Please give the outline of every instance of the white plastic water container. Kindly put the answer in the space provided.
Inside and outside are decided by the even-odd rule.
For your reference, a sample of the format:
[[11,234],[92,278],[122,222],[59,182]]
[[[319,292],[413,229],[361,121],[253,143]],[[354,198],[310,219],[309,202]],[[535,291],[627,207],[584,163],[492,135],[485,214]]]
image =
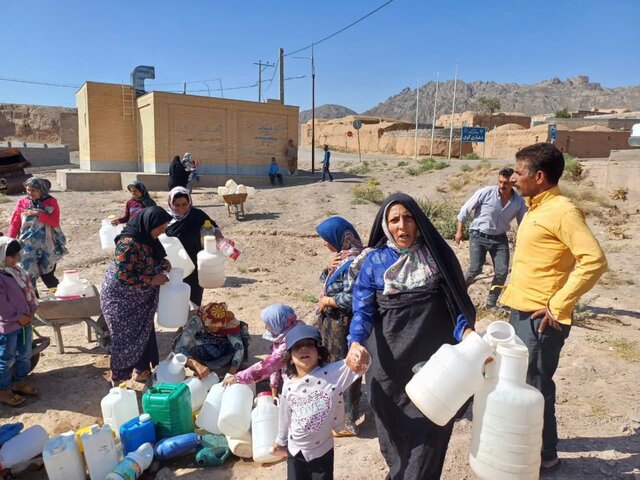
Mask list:
[[112,252],[115,250],[115,240],[116,236],[120,234],[122,230],[122,224],[115,226],[112,225],[110,220],[106,219],[103,219],[99,232],[99,236],[102,250]]
[[203,379],[194,376],[186,378],[184,382],[190,390],[191,396],[191,404],[192,412],[195,412],[201,408],[205,401],[208,393],[212,386],[219,382],[219,378],[213,371],[208,376]]
[[477,455],[485,410],[487,397],[495,388],[497,384],[501,358],[495,350],[500,343],[524,345],[520,339],[516,336],[513,328],[509,323],[502,321],[495,321],[489,325],[483,339],[489,343],[493,349],[492,357],[494,361],[484,364],[484,380],[482,388],[474,394],[472,413],[472,432],[469,455],[475,459]]
[[159,300],[157,310],[157,321],[159,325],[169,328],[179,328],[184,326],[188,319],[190,306],[189,301],[191,288],[188,284],[183,282],[183,272],[182,268],[174,267],[168,272],[169,281],[160,287],[159,292]]
[[171,264],[172,268],[183,268],[183,278],[185,278],[195,270],[195,265],[184,248],[180,240],[176,237],[168,236],[165,234],[161,234],[158,238],[166,252],[166,257]]
[[226,187],[228,194],[233,194],[237,193],[237,189],[238,185],[237,184],[233,179],[229,179],[225,184],[225,189]]
[[217,383],[211,387],[197,417],[195,422],[198,427],[210,433],[217,434],[221,433],[218,427],[218,421],[223,395],[225,389],[222,383]]
[[128,453],[124,460],[118,464],[112,472],[106,476],[106,480],[134,480],[140,477],[144,471],[150,466],[153,460],[154,454],[153,446],[150,443],[146,442],[139,447],[136,451]]
[[87,297],[95,295],[94,294],[93,288],[87,279],[81,279],[78,270],[65,270],[63,273],[63,278],[57,287],[55,295],[57,297]]
[[232,436],[226,435],[227,442],[232,453],[237,457],[250,459],[253,455],[252,440],[252,435],[251,431],[247,431],[237,436]]
[[528,364],[528,350],[526,346],[509,343],[498,344],[497,352],[501,359],[497,385],[488,397],[476,457],[470,456],[470,466],[477,476],[483,480],[535,480],[539,479],[541,458],[539,453],[542,443],[544,398],[538,390],[526,384],[526,375]]
[[253,405],[254,391],[247,385],[236,383],[226,387],[222,400],[218,421],[218,429],[224,434],[236,438],[249,431],[251,424],[251,414]]
[[253,460],[258,463],[271,463],[280,460],[280,457],[276,456],[271,453],[271,449],[274,444],[278,434],[279,416],[279,405],[278,398],[274,399],[270,392],[262,392],[256,396],[256,406],[253,410],[251,416],[252,452]]
[[44,464],[49,480],[84,480],[86,476],[83,459],[76,441],[75,435],[74,431],[70,431],[51,438],[46,443],[42,452]]
[[465,402],[469,398],[483,386],[482,368],[485,361],[490,355],[492,351],[492,347],[475,332],[471,332],[464,340],[455,346],[447,344],[442,345],[431,357],[405,387],[406,392],[411,400],[422,413],[437,425],[444,426],[450,421]]
[[16,465],[29,460],[41,454],[48,439],[48,435],[45,429],[39,425],[35,425],[26,429],[3,444],[0,448],[0,471],[11,468]]
[[171,352],[164,360],[159,363],[154,372],[154,383],[182,383],[185,379],[185,370],[184,368],[187,361],[187,357],[184,354]]
[[109,394],[102,398],[101,403],[101,407],[104,423],[109,425],[114,433],[119,439],[120,426],[132,418],[139,416],[139,409],[135,390],[126,389],[126,385],[123,383],[118,387],[110,388]]
[[215,236],[204,236],[204,250],[200,251],[197,256],[198,272],[199,283],[202,288],[219,288],[224,286],[225,280],[224,255],[217,249]]
[[100,428],[96,423],[90,427],[90,432],[82,433],[80,437],[89,474],[91,480],[104,480],[110,472],[112,472],[119,462],[119,451],[115,443],[113,433],[111,428],[107,423]]

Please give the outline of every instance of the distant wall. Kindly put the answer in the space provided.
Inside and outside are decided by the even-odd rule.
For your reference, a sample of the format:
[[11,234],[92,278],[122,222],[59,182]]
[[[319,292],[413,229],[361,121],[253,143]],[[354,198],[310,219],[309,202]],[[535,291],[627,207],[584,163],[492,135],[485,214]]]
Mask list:
[[34,167],[39,167],[57,165],[65,165],[70,163],[69,149],[67,145],[59,144],[45,144],[29,143],[17,141],[9,141],[7,142],[0,142],[0,149],[7,148],[18,148],[27,161]]
[[[528,129],[531,125],[531,117],[523,115],[516,115],[500,112],[496,113],[492,115],[484,113],[469,111],[453,115],[453,123],[454,127],[459,127],[463,124],[466,126],[478,126],[490,129],[496,127],[508,124],[516,124]],[[441,115],[435,125],[447,128],[451,125],[451,115]]]
[[544,120],[538,120],[534,122],[534,125],[548,124],[551,123],[563,126],[569,129],[575,129],[583,127],[596,125],[606,127],[615,130],[623,130],[630,131],[633,125],[640,122],[640,119],[626,118],[592,118],[588,119],[578,118],[571,118],[567,119],[561,118],[548,118]]
[[77,123],[77,109],[63,107],[19,104],[0,104],[0,141],[17,141],[29,143],[66,144],[70,150],[78,150]]

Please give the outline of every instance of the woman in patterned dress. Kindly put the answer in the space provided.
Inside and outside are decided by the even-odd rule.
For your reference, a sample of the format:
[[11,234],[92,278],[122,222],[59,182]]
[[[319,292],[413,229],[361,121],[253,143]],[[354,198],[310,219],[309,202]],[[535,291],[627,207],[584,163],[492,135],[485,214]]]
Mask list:
[[66,239],[60,228],[60,209],[56,199],[49,194],[51,183],[46,179],[32,177],[28,179],[24,184],[28,196],[19,200],[11,219],[8,236],[19,240],[21,244],[21,266],[29,275],[35,287],[37,277],[41,277],[47,288],[56,288],[59,282],[55,275],[55,271],[58,260],[67,252],[66,245]]
[[114,260],[106,272],[100,295],[101,309],[108,325],[111,337],[111,358],[110,362],[113,386],[129,379],[134,369],[134,380],[144,382],[149,377],[151,369],[160,362],[154,327],[154,315],[157,308],[159,296],[159,287],[169,280],[163,272],[170,269],[170,264],[165,258],[166,252],[157,238],[166,228],[172,217],[163,209],[156,206],[146,208],[133,217],[115,240],[116,244]]
[[[337,361],[345,358],[348,351],[347,340],[352,314],[352,290],[354,278],[349,275],[349,268],[352,262],[362,252],[362,243],[358,234],[353,225],[344,218],[336,216],[326,219],[316,227],[316,231],[324,242],[325,247],[334,254],[331,261],[323,271],[320,280],[323,284],[323,292],[318,304],[317,317],[323,343],[328,349],[332,357],[332,361]],[[353,436],[358,434],[358,427],[355,423],[359,417],[359,404],[362,379],[358,378],[344,393],[345,411],[344,430],[336,432],[335,436]]]

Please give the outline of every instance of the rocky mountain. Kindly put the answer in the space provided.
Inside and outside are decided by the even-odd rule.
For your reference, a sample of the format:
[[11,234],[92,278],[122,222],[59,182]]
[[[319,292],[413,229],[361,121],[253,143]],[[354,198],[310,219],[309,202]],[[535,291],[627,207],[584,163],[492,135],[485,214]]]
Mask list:
[[[326,119],[341,118],[350,115],[355,115],[356,112],[348,108],[341,105],[331,104],[325,104],[315,109],[315,118],[320,119]],[[306,110],[299,113],[299,119],[300,123],[305,123],[311,119],[311,110]]]
[[[633,111],[640,111],[640,86],[613,88],[604,88],[598,83],[590,82],[588,76],[577,76],[563,81],[557,78],[530,85],[522,85],[513,83],[501,84],[494,82],[479,81],[468,83],[458,80],[456,91],[456,113],[468,110],[480,110],[478,99],[482,97],[497,98],[500,102],[500,111],[509,112],[520,112],[530,115],[555,112],[564,108],[571,110],[598,108],[627,108]],[[363,115],[380,116],[415,122],[416,90],[407,87],[402,91],[363,113]],[[435,82],[430,82],[420,87],[419,123],[431,123],[433,115],[433,106],[436,86]],[[438,85],[438,93],[436,119],[441,115],[451,113],[454,81],[447,81]]]

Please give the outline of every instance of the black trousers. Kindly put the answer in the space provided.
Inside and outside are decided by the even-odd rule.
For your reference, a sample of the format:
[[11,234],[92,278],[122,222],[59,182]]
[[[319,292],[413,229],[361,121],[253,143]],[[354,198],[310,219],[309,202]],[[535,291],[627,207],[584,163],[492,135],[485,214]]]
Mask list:
[[189,285],[191,289],[190,292],[190,301],[199,306],[201,306],[203,294],[203,288],[199,284],[198,272],[196,268],[191,274],[186,277],[183,281]]
[[55,272],[57,265],[58,264],[56,264],[51,272],[41,275],[41,278],[43,282],[46,286],[48,288],[55,288],[58,286],[59,282],[58,278],[55,276]]
[[531,319],[532,312],[525,312],[511,309],[511,322],[516,334],[525,344],[529,351],[529,362],[526,382],[540,391],[544,398],[544,412],[543,441],[541,453],[542,460],[552,460],[557,458],[557,445],[558,441],[557,424],[555,414],[555,406],[556,386],[552,378],[558,366],[560,353],[572,326],[561,324],[562,332],[547,326],[543,334],[537,332],[542,318]]
[[287,461],[287,480],[332,480],[334,468],[334,450],[333,448],[322,456],[308,462],[300,452],[294,456],[289,453]]
[[283,183],[283,177],[281,173],[274,174],[270,173],[269,172],[269,176],[271,184],[272,185],[276,185],[275,180],[278,179],[279,185],[282,185]]

